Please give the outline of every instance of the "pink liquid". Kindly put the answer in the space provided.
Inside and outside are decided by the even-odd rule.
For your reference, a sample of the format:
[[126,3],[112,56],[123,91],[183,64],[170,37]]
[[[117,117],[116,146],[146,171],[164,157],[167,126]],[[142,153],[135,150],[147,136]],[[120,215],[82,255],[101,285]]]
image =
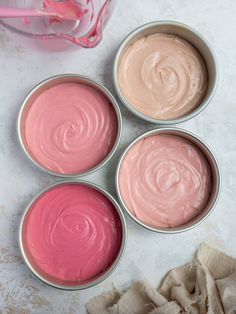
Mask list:
[[67,184],[54,188],[47,192],[33,205],[24,225],[24,236],[26,251],[34,267],[45,277],[52,277],[57,281],[61,281],[82,282],[87,281],[105,272],[113,262],[118,255],[120,250],[122,238],[122,228],[120,219],[118,214],[112,203],[101,193],[94,189],[83,185],[71,185]]
[[44,0],[43,5],[46,11],[53,11],[58,13],[62,16],[67,17],[65,16],[72,17],[79,19],[79,20],[83,18],[85,11],[82,5],[77,2],[78,1],[72,0],[65,0],[62,2],[57,2],[54,0]]
[[25,137],[26,145],[30,153],[36,161],[46,168],[57,173],[68,174],[77,174],[87,171],[101,163],[108,155],[111,151],[115,143],[117,137],[118,127],[116,113],[109,101],[101,92],[94,88],[89,86],[77,83],[64,83],[52,87],[43,92],[34,102],[31,106],[27,114],[25,121]]

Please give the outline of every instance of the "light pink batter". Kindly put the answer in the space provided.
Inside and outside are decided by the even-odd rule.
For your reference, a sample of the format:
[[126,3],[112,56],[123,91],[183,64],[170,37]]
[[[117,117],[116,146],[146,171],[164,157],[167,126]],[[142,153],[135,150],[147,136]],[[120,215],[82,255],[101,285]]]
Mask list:
[[199,214],[204,208],[210,196],[212,184],[211,177],[211,171],[207,160],[201,151],[192,143],[178,136],[161,134],[151,136],[141,140],[132,147],[124,158],[120,169],[119,178],[119,186],[123,200],[130,212],[142,222],[153,227],[175,227],[180,226],[191,220]]
[[145,115],[161,120],[174,119],[184,116],[194,110],[201,102],[205,95],[207,87],[207,70],[204,62],[200,54],[192,45],[182,38],[173,35],[158,33],[140,39],[133,43],[125,52],[121,59],[118,71],[118,79],[121,91],[123,95],[134,108]]
[[71,185],[67,184],[54,188],[47,192],[33,205],[24,225],[24,235],[26,251],[35,268],[45,277],[53,277],[55,281],[65,281],[82,282],[93,278],[103,273],[112,263],[119,253],[122,239],[122,228],[120,219],[118,214],[112,203],[102,194],[94,189],[83,185]]
[[25,136],[27,147],[31,154],[41,165],[50,170],[64,174],[77,174],[88,170],[96,166],[104,160],[111,151],[115,143],[117,135],[118,129],[116,113],[109,101],[101,92],[96,89],[86,85],[75,83],[65,83],[51,87],[40,95],[38,97],[31,106],[25,120]]

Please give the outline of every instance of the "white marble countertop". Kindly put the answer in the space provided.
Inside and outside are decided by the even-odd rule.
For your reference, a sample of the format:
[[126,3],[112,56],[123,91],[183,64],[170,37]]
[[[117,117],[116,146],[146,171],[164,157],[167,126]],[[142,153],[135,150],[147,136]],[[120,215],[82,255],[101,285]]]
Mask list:
[[[236,257],[236,211],[234,194],[236,190],[236,50],[235,30],[236,26],[236,2],[232,0],[150,0],[146,1],[128,0],[119,0],[116,10],[105,32],[103,42],[94,50],[78,50],[59,53],[49,53],[33,50],[12,40],[8,33],[0,29],[0,156],[1,176],[0,185],[0,313],[85,313],[85,303],[92,297],[115,286],[122,286],[137,278],[147,278],[155,287],[168,270],[191,260],[196,249],[201,242],[206,241]],[[24,208],[34,195],[58,179],[43,173],[32,166],[22,153],[19,147],[15,131],[16,119],[21,103],[29,89],[42,80],[55,74],[64,73],[78,73],[88,75],[105,84],[112,92],[111,73],[114,54],[122,38],[134,28],[144,23],[162,19],[176,20],[189,24],[206,36],[214,48],[219,60],[220,78],[216,95],[206,110],[194,119],[179,126],[197,134],[209,144],[216,154],[220,162],[223,178],[223,183],[221,197],[214,211],[206,221],[196,228],[185,233],[174,235],[162,235],[146,230],[127,218],[129,235],[126,252],[120,265],[110,277],[99,285],[85,291],[75,292],[60,291],[45,285],[35,278],[22,262],[17,244],[17,232],[20,216]],[[124,116],[124,132],[119,150],[108,166],[86,178],[114,192],[114,171],[117,160],[124,146],[137,135],[152,128],[151,124],[146,124],[122,109]]]

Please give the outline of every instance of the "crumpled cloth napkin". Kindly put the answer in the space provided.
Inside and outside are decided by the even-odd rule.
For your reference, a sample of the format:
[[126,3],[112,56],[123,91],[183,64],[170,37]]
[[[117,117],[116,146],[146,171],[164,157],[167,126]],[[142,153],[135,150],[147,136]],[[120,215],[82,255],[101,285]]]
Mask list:
[[89,314],[177,314],[181,313],[196,314],[200,313],[217,314],[225,313],[228,314],[236,314],[236,259],[228,256],[216,249],[206,244],[201,244],[198,250],[196,258],[190,263],[179,267],[172,270],[167,274],[158,290],[153,288],[146,282],[134,282],[131,287],[124,291],[120,291],[116,289],[102,295],[96,297],[87,303],[87,310]]

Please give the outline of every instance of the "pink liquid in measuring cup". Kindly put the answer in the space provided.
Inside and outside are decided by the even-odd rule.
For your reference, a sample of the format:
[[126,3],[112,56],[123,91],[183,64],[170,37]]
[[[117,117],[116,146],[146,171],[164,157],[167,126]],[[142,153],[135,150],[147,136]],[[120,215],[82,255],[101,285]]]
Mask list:
[[[48,11],[53,11],[59,13],[61,16],[73,18],[76,20],[81,20],[86,12],[86,10],[84,9],[82,4],[74,0],[66,0],[60,1],[48,0],[44,0],[43,4],[43,8]],[[60,21],[63,23],[63,20]]]
[[74,44],[86,48],[91,48],[96,46],[101,41],[104,25],[110,16],[115,4],[116,0],[44,0],[40,1],[36,0],[4,0],[2,5],[21,8],[31,8],[57,12],[61,15],[70,18],[66,19],[42,17],[36,17],[24,19],[17,18],[0,20],[0,24],[1,24],[10,30],[16,33],[32,39],[46,48],[53,47],[53,50],[58,49],[54,47],[61,47],[66,48]]

